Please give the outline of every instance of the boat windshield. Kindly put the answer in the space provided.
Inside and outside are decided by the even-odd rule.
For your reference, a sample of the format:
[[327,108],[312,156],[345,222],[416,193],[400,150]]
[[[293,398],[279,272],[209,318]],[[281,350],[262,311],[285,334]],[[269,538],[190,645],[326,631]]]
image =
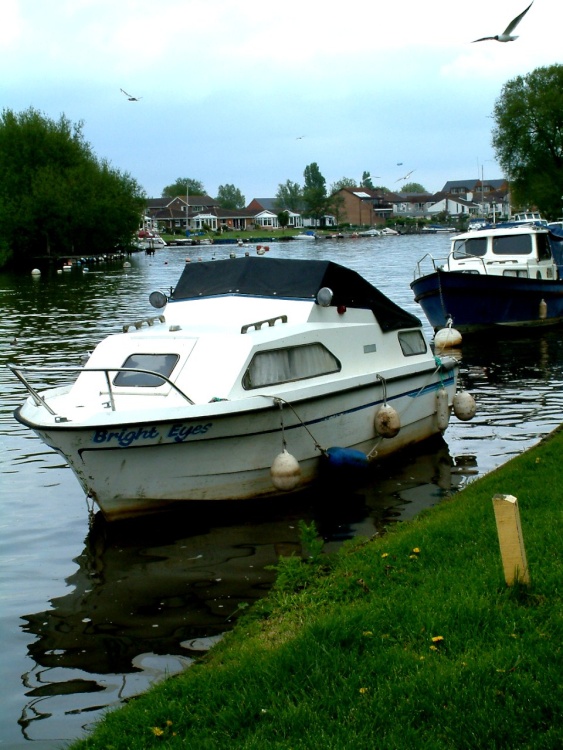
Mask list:
[[[124,368],[139,369],[139,372],[118,372],[113,381],[114,386],[129,387],[158,387],[164,384],[165,381],[158,377],[157,372],[169,378],[179,359],[178,354],[168,354],[136,353],[128,356],[122,366]],[[149,370],[155,373],[154,375],[141,370]]]
[[453,252],[453,257],[456,259],[462,259],[471,256],[482,257],[486,254],[487,244],[487,236],[482,236],[480,237],[473,237],[465,239],[459,239],[454,241]]

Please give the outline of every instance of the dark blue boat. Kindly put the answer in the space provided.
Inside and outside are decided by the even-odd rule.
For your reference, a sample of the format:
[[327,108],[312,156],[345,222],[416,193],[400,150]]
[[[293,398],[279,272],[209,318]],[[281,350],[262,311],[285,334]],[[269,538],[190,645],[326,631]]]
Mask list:
[[[446,259],[436,259],[427,254],[418,264],[411,287],[415,297],[435,331],[452,324],[455,329],[464,334],[490,329],[552,326],[563,322],[563,233],[535,224],[510,224],[506,223],[460,234],[452,238],[451,249]],[[422,269],[430,267],[427,273]]]

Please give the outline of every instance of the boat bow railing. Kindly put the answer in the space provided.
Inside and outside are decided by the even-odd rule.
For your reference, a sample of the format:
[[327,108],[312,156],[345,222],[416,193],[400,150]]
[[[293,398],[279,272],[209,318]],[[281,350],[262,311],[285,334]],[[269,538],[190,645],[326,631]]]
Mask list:
[[[52,416],[58,416],[38,391],[29,381],[26,375],[30,373],[39,373],[45,375],[67,374],[72,372],[85,373],[103,373],[108,388],[109,404],[112,411],[116,411],[114,388],[111,381],[110,374],[127,373],[146,374],[157,378],[168,385],[186,401],[193,406],[195,402],[165,375],[151,370],[139,368],[112,367],[114,368],[68,366],[60,367],[20,367],[7,362],[7,366],[24,386],[33,399],[36,405],[45,408]],[[122,393],[118,395],[130,395]]]
[[[430,273],[435,272],[442,267],[448,261],[448,257],[440,258],[434,258],[431,253],[427,253],[418,261],[415,268],[414,277],[415,280]],[[431,270],[425,270],[431,267]]]

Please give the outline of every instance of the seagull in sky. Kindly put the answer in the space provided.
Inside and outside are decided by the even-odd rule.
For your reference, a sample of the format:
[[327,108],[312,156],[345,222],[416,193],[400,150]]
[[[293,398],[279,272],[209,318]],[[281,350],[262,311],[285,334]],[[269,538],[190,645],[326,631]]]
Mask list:
[[408,179],[410,176],[415,170],[412,170],[409,172],[404,176],[395,181],[396,182],[404,181]]
[[488,40],[495,40],[499,42],[506,42],[513,41],[519,37],[512,35],[512,33],[521,20],[531,7],[533,0],[531,4],[522,12],[511,21],[502,34],[480,38],[472,41],[477,42]]
[[306,136],[300,136],[296,137],[296,140],[300,140],[304,138]]
[[127,92],[121,88],[120,91],[125,95],[126,95],[129,101],[138,101],[143,97],[135,97]]

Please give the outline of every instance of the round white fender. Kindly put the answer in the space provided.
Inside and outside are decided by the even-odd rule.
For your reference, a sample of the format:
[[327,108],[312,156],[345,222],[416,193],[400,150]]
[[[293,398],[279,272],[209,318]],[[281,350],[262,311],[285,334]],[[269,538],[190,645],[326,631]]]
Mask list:
[[476,404],[474,398],[467,391],[461,391],[454,396],[453,403],[453,408],[455,416],[462,421],[467,421],[473,418],[476,412]]
[[436,414],[438,427],[442,432],[445,431],[448,425],[450,412],[448,402],[448,394],[444,387],[437,392],[436,399],[437,402],[436,407]]
[[288,491],[292,490],[298,485],[301,476],[301,472],[298,461],[284,449],[281,453],[277,455],[272,464],[270,471],[273,485],[277,490]]
[[376,432],[381,436],[385,438],[394,438],[399,432],[401,427],[399,414],[394,408],[384,403],[376,413],[374,422]]
[[434,337],[434,344],[437,349],[441,349],[455,347],[460,345],[462,341],[462,337],[459,331],[451,327],[446,327],[437,331]]

